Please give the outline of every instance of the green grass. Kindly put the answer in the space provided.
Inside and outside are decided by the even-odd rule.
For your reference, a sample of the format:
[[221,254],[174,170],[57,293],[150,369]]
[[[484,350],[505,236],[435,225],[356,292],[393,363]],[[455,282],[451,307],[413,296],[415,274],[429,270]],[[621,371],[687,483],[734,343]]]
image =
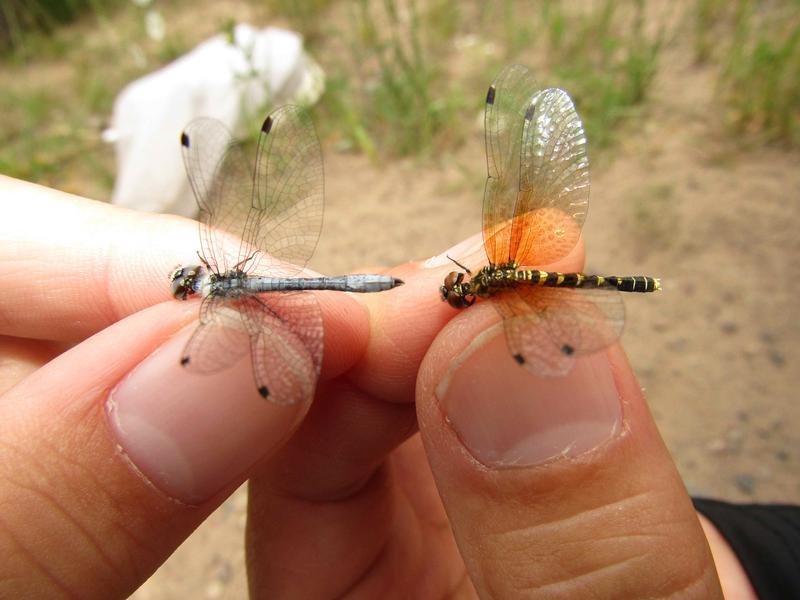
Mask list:
[[62,147],[64,133],[60,132],[45,136],[34,136],[29,133],[44,123],[53,123],[59,120],[57,113],[57,96],[52,92],[41,89],[22,92],[7,89],[0,96],[0,113],[4,115],[0,149],[0,172],[13,176],[35,181],[40,181],[48,177],[56,166],[47,156]]
[[29,53],[40,49],[60,26],[88,13],[98,15],[103,14],[105,10],[114,4],[118,4],[121,0],[4,0],[0,5],[0,50]]
[[519,15],[519,3],[507,1],[504,6],[505,39],[511,40],[504,58],[507,63],[512,60],[527,63],[525,57],[533,54],[544,57],[539,66],[541,85],[564,87],[574,99],[593,148],[602,148],[612,145],[622,122],[637,115],[638,108],[643,105],[658,67],[658,62],[665,35],[664,27],[655,27],[656,32],[648,33],[646,18],[647,4],[646,0],[604,1],[579,12],[569,3],[548,0],[540,3],[540,9],[528,15]]
[[758,5],[751,0],[738,0],[734,17],[735,34],[724,59],[719,89],[721,98],[728,108],[728,121],[736,133],[755,134],[768,141],[800,148],[800,2],[793,0],[779,2],[774,11],[766,14],[760,11]]
[[76,173],[90,170],[89,176],[98,184],[92,188],[100,191],[110,189],[112,182],[112,162],[110,150],[99,141],[100,120],[92,115],[86,108],[108,93],[103,87],[86,87],[87,98],[80,96],[73,102],[65,105],[57,91],[37,87],[18,92],[5,90],[0,95],[0,173],[36,182],[55,184],[71,169]]
[[312,44],[323,38],[328,27],[325,18],[326,13],[334,0],[264,0],[264,3],[271,13],[287,20],[290,27],[297,31],[303,31],[306,43]]
[[[535,70],[542,85],[565,87],[576,101],[593,149],[610,148],[640,120],[668,40],[680,37],[660,24],[652,11],[665,5],[644,0],[602,0],[580,4],[554,0],[486,2],[447,0],[250,0],[249,8],[268,11],[270,23],[288,24],[304,34],[309,52],[322,64],[327,76],[326,92],[316,108],[321,133],[339,149],[362,152],[383,161],[397,156],[435,156],[457,148],[467,136],[478,132],[475,124],[487,85],[505,63],[520,62]],[[151,8],[163,11],[167,28],[165,40],[150,40],[145,34],[143,9],[122,0],[63,0],[72,13],[38,18],[40,7],[56,0],[10,1],[0,7],[0,21],[12,46],[0,59],[0,172],[56,185],[65,172],[90,177],[94,189],[109,189],[113,171],[110,149],[97,143],[98,133],[110,114],[114,97],[126,83],[176,58],[213,32],[208,13],[232,23],[230,12],[212,10],[212,4],[155,1]],[[735,137],[799,145],[800,135],[800,0],[774,0],[767,4],[753,0],[697,0],[689,5],[679,31],[693,32],[690,50],[696,63],[719,72],[718,101]],[[179,19],[195,9],[196,19]],[[255,17],[253,23],[262,26],[269,21]],[[62,20],[74,19],[76,23],[64,27]]]
[[704,63],[711,60],[715,46],[720,42],[720,30],[719,23],[724,17],[729,7],[732,3],[728,0],[696,0],[690,11],[690,20],[694,34],[694,58],[699,63]]
[[[396,0],[358,0],[350,5],[346,21],[350,25],[338,31],[344,50],[338,60],[323,60],[330,79],[322,110],[339,131],[332,132],[341,146],[380,156],[426,155],[459,145],[464,138],[463,124],[482,103],[484,89],[504,64],[515,61],[531,64],[530,55],[547,57],[542,65],[531,65],[540,72],[542,85],[558,85],[567,89],[576,101],[594,148],[611,146],[622,121],[636,116],[636,111],[645,101],[657,66],[664,35],[663,28],[652,34],[645,31],[646,0],[606,1],[587,11],[577,12],[568,3],[549,1],[533,4],[508,0],[497,5],[460,3],[452,0],[436,0],[426,3],[424,11],[414,0],[402,5]],[[499,56],[476,54],[465,85],[448,76],[449,63],[460,60],[452,40],[475,31],[501,48]]]
[[371,1],[359,0],[348,5],[348,26],[337,34],[343,51],[338,60],[332,60],[326,66],[329,72],[329,84],[320,109],[328,115],[327,122],[336,124],[338,144],[341,148],[353,148],[373,156],[403,156],[428,153],[449,144],[456,145],[459,139],[458,112],[463,105],[459,91],[447,78],[443,62],[432,59],[456,31],[458,15],[455,3],[444,0],[432,1],[423,14],[414,1],[405,4],[403,12],[396,0]]
[[775,143],[789,147],[800,147],[800,0],[775,0],[767,5],[753,0],[737,0],[730,2],[719,0],[698,0],[693,11],[695,60],[699,63],[712,65],[719,69],[717,85],[717,98],[724,111],[724,119],[734,137],[741,141]]
[[[83,7],[75,25],[60,28],[56,20],[52,33],[32,27],[21,30],[19,42],[0,59],[4,63],[0,71],[0,173],[52,185],[89,179],[87,189],[96,194],[107,194],[113,184],[113,150],[100,141],[100,132],[110,116],[114,98],[126,83],[184,53],[189,47],[180,35],[169,35],[161,41],[147,39],[143,20],[144,10],[129,3],[115,8],[116,0],[74,0],[73,5]],[[124,20],[124,28],[115,24]]]

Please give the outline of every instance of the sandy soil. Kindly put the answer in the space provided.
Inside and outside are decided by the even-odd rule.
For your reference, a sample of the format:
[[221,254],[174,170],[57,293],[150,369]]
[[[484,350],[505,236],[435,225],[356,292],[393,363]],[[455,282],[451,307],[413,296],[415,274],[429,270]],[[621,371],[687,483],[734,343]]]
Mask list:
[[[625,134],[613,158],[593,169],[591,210],[584,230],[589,270],[645,274],[662,277],[665,291],[657,296],[626,298],[627,320],[623,341],[666,441],[691,493],[739,501],[800,501],[800,477],[798,467],[800,323],[796,315],[800,276],[800,206],[800,156],[773,149],[746,149],[722,134],[713,95],[713,72],[692,65],[687,56],[675,51],[666,52],[643,126]],[[436,254],[479,229],[484,166],[482,132],[476,120],[464,149],[433,164],[398,163],[376,168],[364,157],[338,154],[326,148],[327,208],[323,238],[312,266],[325,272],[341,272],[376,264],[389,265]],[[246,594],[242,544],[246,498],[242,489],[213,515],[133,597],[141,599],[185,597],[238,598]]]

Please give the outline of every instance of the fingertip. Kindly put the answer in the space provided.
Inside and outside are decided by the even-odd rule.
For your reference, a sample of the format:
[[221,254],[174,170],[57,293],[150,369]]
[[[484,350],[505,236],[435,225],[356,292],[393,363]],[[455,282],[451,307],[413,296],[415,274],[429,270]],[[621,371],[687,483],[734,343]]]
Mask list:
[[369,319],[369,341],[366,351],[350,374],[350,378],[365,391],[388,401],[401,402],[412,402],[418,367],[431,342],[439,330],[456,312],[440,298],[441,271],[421,269],[420,263],[409,263],[392,270],[392,275],[404,281],[403,285],[388,291],[358,297],[368,309]]
[[[208,372],[195,372],[182,359],[184,350],[197,325],[192,323],[171,337],[137,365],[109,394],[105,404],[109,427],[117,445],[139,473],[168,497],[190,505],[200,505],[244,478],[247,471],[257,462],[278,448],[298,426],[310,406],[311,394],[294,397],[291,392],[298,392],[287,373],[269,380],[272,398],[263,384],[259,387],[254,378],[250,351],[241,352],[236,361],[222,369],[208,367]],[[297,352],[298,340],[283,339],[287,349],[291,343]],[[240,341],[247,347],[248,337],[242,334]],[[213,337],[205,339],[209,344],[217,341]]]

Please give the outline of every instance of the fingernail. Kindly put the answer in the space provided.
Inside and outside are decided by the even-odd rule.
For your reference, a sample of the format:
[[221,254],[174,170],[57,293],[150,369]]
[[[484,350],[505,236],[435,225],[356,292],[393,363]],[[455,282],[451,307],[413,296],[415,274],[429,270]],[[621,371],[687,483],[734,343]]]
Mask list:
[[423,268],[435,268],[454,263],[450,259],[455,259],[461,261],[474,254],[479,253],[481,260],[485,260],[485,253],[483,249],[483,238],[481,233],[470,236],[465,240],[457,244],[441,254],[432,257],[426,260],[422,265]]
[[621,400],[605,352],[579,357],[567,375],[555,377],[536,377],[515,362],[508,351],[502,325],[480,336],[451,363],[450,371],[436,390],[436,395],[444,413],[463,444],[478,461],[489,467],[519,467],[536,465],[564,457],[575,457],[592,450],[620,433],[622,426]]
[[185,346],[196,325],[192,325],[174,336],[135,368],[110,394],[106,406],[111,428],[123,453],[152,484],[169,496],[188,504],[200,504],[241,478],[247,470],[285,441],[307,409],[307,404],[278,405],[262,398],[257,392],[252,373],[249,352],[229,368],[209,374],[193,373],[181,366],[180,361]]

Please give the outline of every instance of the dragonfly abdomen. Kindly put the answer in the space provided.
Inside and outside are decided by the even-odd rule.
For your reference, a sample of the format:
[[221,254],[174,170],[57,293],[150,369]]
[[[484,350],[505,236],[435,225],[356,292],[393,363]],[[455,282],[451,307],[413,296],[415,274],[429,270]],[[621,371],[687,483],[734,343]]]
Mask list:
[[620,291],[631,292],[653,292],[661,289],[660,280],[655,278],[644,276],[615,276],[589,275],[582,273],[564,273],[534,270],[517,270],[514,275],[514,279],[520,283],[550,287],[579,288],[615,288]]
[[303,278],[285,278],[249,277],[244,281],[244,285],[249,291],[257,293],[288,291],[321,290],[343,291],[361,293],[369,293],[389,290],[404,283],[400,280],[388,275],[364,274],[366,275],[357,274],[331,277]]

